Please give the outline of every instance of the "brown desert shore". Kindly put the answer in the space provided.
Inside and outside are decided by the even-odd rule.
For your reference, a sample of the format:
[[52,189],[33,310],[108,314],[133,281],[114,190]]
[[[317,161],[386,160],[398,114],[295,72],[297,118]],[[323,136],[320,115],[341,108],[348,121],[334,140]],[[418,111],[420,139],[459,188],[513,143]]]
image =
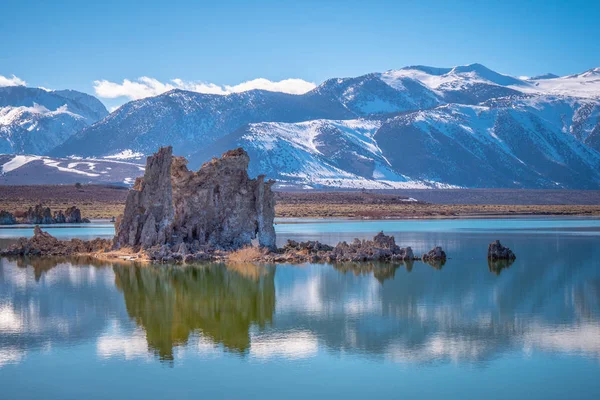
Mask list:
[[[578,216],[600,216],[600,191],[485,189],[463,189],[459,190],[424,190],[368,191],[319,191],[275,192],[276,208],[276,217],[307,218],[346,218],[371,219],[493,217],[510,216],[543,216],[547,215]],[[12,212],[23,211],[40,203],[53,209],[62,209],[74,204],[81,209],[82,216],[92,219],[110,219],[123,213],[128,187],[117,186],[85,185],[79,187],[72,185],[33,185],[29,186],[0,186],[0,209]]]

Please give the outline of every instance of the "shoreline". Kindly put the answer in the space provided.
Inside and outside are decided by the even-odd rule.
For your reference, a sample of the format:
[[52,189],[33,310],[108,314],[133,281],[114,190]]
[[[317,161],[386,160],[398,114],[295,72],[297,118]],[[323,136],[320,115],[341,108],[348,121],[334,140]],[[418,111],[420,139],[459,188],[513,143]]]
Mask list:
[[422,261],[436,267],[443,266],[447,258],[446,253],[438,246],[420,256],[414,254],[411,246],[401,247],[396,244],[394,236],[389,236],[381,232],[375,235],[372,240],[361,240],[356,238],[349,243],[342,241],[333,246],[315,241],[298,242],[290,239],[281,247],[256,246],[252,245],[226,248],[185,242],[158,244],[150,246],[129,246],[119,247],[116,234],[113,239],[96,238],[91,240],[72,239],[61,241],[36,225],[34,229],[34,234],[31,238],[22,237],[7,248],[0,250],[0,257],[31,256],[40,258],[73,256],[78,257],[89,257],[101,260],[119,260],[131,262],[158,264],[193,264],[201,262],[221,262],[274,264],[285,263],[292,264],[307,263],[382,262],[412,263],[416,261]]

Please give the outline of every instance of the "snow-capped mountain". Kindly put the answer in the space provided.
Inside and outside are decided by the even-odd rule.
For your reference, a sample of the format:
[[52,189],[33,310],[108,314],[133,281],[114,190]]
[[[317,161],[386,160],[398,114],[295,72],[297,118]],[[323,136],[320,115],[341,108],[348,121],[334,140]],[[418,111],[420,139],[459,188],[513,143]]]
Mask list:
[[333,79],[328,80],[312,91],[312,95],[327,98],[340,104],[356,117],[378,114],[395,113],[433,107],[444,102],[443,97],[412,77],[398,77],[390,80],[386,74],[373,73],[355,78]]
[[49,110],[54,111],[60,108],[66,108],[69,112],[82,116],[89,125],[107,116],[108,112],[102,103],[96,98],[90,95],[72,90],[58,90],[50,91],[45,89],[20,86],[10,86],[8,87],[0,87],[0,107],[18,107],[23,106],[28,107],[32,107],[36,104],[44,107]]
[[244,147],[251,156],[251,173],[265,174],[281,183],[315,187],[346,187],[385,188],[450,186],[475,187],[597,188],[600,184],[600,153],[585,144],[599,129],[600,104],[586,99],[577,100],[548,96],[531,96],[517,99],[490,100],[479,105],[446,104],[431,109],[415,111],[385,120],[320,120],[297,123],[268,123],[250,124],[202,149],[192,157],[190,166],[194,167],[232,147]]
[[44,154],[63,143],[71,136],[90,124],[106,116],[108,112],[99,100],[86,94],[70,90],[56,91],[49,91],[37,88],[29,88],[22,86],[0,87],[0,153],[15,154]]
[[415,179],[425,179],[467,187],[582,188],[591,189],[600,187],[600,153],[585,143],[593,132],[598,130],[598,104],[572,104],[570,100],[532,97],[511,101],[490,101],[476,106],[452,104],[441,106],[434,109],[418,111],[388,120],[373,136],[394,170]]
[[300,187],[369,188],[373,189],[445,187],[445,185],[422,181],[415,181],[394,171],[374,139],[375,134],[382,124],[380,121],[360,120],[315,120],[299,123],[264,123],[250,124],[202,149],[190,158],[190,167],[195,168],[204,161],[218,155],[231,148],[242,147],[249,153],[251,161],[249,171],[251,175],[265,174],[270,178],[276,179],[279,187]]
[[6,155],[0,155],[0,185],[60,184],[70,184],[78,182],[88,184],[111,184],[132,185],[137,177],[143,175],[144,167],[143,163],[128,162],[111,159],[54,158],[34,155]]
[[[447,185],[477,187],[533,187],[600,188],[599,168],[600,150],[600,68],[562,77],[550,74],[529,78],[514,77],[492,71],[479,63],[449,68],[414,66],[351,78],[329,79],[308,93],[296,95],[257,90],[225,95],[215,95],[176,90],[125,104],[106,117],[88,126],[89,117],[79,132],[71,136],[54,128],[55,139],[47,147],[64,140],[48,153],[52,156],[123,157],[147,155],[164,145],[172,145],[176,154],[191,156],[192,168],[232,147],[244,146],[252,157],[252,173],[264,173],[286,184],[316,187],[426,187]],[[80,99],[72,94],[64,96],[74,101]],[[65,111],[83,116],[68,106]],[[51,113],[59,110],[46,107]]]
[[268,122],[299,122],[317,119],[351,119],[370,116],[380,117],[389,114],[425,109],[453,102],[473,104],[493,98],[522,94],[511,87],[523,86],[532,87],[531,83],[496,73],[478,64],[450,69],[424,67],[410,67],[401,70],[369,74],[354,78],[330,79],[306,94],[296,95],[256,90],[226,95],[215,95],[176,90],[157,96],[127,103],[109,116],[75,135],[53,151],[51,155],[64,156],[75,154],[90,156],[103,156],[129,149],[149,154],[162,145],[173,145],[175,152],[186,155],[249,123]]
[[551,74],[539,77],[529,79],[534,86],[532,92],[589,98],[600,99],[600,67],[589,70],[579,74],[572,75],[561,77]]
[[117,153],[128,149],[149,155],[161,146],[172,145],[176,153],[187,155],[248,123],[270,121],[295,122],[323,118],[348,118],[354,116],[338,103],[327,98],[309,93],[301,96],[260,90],[254,90],[226,95],[204,94],[180,90],[173,90],[161,95],[127,103],[104,119],[76,134],[50,154],[62,157],[73,154],[88,156],[104,156]]

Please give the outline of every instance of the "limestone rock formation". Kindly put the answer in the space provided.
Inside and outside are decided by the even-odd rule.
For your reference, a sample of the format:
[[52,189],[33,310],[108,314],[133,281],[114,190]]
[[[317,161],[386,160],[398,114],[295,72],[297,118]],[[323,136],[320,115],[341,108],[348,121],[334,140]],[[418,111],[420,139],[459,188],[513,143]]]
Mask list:
[[512,251],[512,250],[507,247],[505,247],[501,244],[499,240],[497,240],[489,244],[488,249],[488,260],[516,260],[516,255]]
[[9,211],[0,210],[0,225],[9,225],[16,224],[16,219],[12,213],[8,212]]
[[299,261],[306,260],[314,262],[350,262],[373,261],[407,261],[415,259],[411,247],[401,248],[396,244],[394,236],[388,236],[380,232],[371,240],[365,240],[355,239],[349,245],[346,241],[338,243],[334,248],[316,241],[300,242],[300,243],[290,240],[286,244],[283,249],[284,254],[275,258],[275,261]]
[[74,239],[68,241],[57,239],[48,233],[43,231],[37,224],[34,229],[34,236],[30,238],[20,238],[17,243],[12,245],[7,249],[0,251],[0,255],[27,256],[41,255],[42,256],[65,256],[69,255],[91,253],[103,250],[108,250],[112,243],[108,240],[99,238],[89,241]]
[[446,260],[446,254],[440,246],[437,246],[431,250],[427,253],[422,254],[422,260],[425,261]]
[[39,204],[34,207],[30,207],[26,213],[23,222],[27,224],[50,224],[55,223],[52,214],[51,209],[40,204]]
[[423,254],[421,258],[423,262],[424,262],[436,269],[442,269],[447,259],[446,254],[440,246],[437,246],[428,252]]
[[144,249],[179,246],[182,242],[188,244],[191,251],[196,252],[206,247],[229,250],[251,245],[255,240],[260,246],[275,249],[274,214],[274,198],[271,188],[273,181],[265,182],[263,175],[251,180],[247,173],[249,157],[243,149],[232,150],[204,164],[197,172],[188,171],[186,158],[172,156],[172,147],[164,147],[152,156],[148,157],[144,177],[137,179],[133,189],[128,194],[124,214],[117,222],[117,230],[114,242],[115,248],[128,247],[136,249]]
[[282,249],[286,252],[304,252],[310,254],[317,253],[321,251],[325,252],[328,251],[332,251],[334,248],[331,246],[315,241],[297,242],[293,240],[288,240]]
[[60,210],[53,213],[51,209],[40,204],[39,204],[34,207],[30,207],[20,222],[27,224],[50,224],[73,223],[90,223],[89,219],[81,217],[81,211],[75,206],[69,207],[64,212]]
[[79,223],[86,222],[82,219],[80,210],[77,207],[74,206],[67,208],[64,214],[66,223]]
[[54,214],[54,218],[53,216],[54,223],[58,223],[58,224],[62,223],[66,223],[66,218],[64,213],[62,212],[64,211],[59,210],[57,213],[55,210]]

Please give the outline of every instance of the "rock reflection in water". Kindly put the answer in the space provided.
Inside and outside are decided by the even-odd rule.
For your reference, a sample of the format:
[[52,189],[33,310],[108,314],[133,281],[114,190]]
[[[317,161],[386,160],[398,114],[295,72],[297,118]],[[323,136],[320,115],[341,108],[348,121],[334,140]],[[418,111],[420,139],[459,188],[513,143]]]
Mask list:
[[[526,252],[513,265],[494,263],[485,268],[485,261],[460,254],[448,261],[443,272],[420,262],[408,264],[361,263],[269,267],[213,264],[188,267],[140,267],[99,263],[96,268],[93,260],[55,259],[0,259],[0,352],[6,363],[16,363],[42,348],[53,348],[57,357],[67,354],[72,343],[94,343],[98,349],[94,356],[129,360],[133,358],[178,360],[178,345],[189,355],[196,340],[214,347],[215,353],[245,354],[243,360],[289,359],[324,357],[324,353],[354,355],[413,363],[452,362],[481,364],[510,353],[530,354],[537,351],[600,358],[600,273],[596,261],[600,256],[599,248],[578,240],[549,249],[547,240],[530,241]],[[473,254],[472,248],[462,254]]]
[[227,267],[215,264],[193,267],[160,267],[138,268],[119,266],[114,267],[116,285],[123,293],[128,314],[145,330],[149,348],[163,360],[173,360],[173,350],[175,346],[185,345],[191,333],[200,333],[206,338],[218,344],[222,344],[226,350],[242,353],[250,347],[250,327],[254,324],[263,329],[272,319],[275,308],[275,287],[274,283],[275,267],[265,267],[250,265],[231,265]]
[[96,258],[87,256],[52,257],[44,257],[35,256],[31,257],[9,257],[5,259],[13,262],[20,268],[32,268],[36,282],[39,282],[43,274],[60,265],[74,265],[96,267],[110,267],[112,264]]
[[412,270],[414,262],[411,260],[400,263],[378,262],[337,263],[333,265],[333,268],[342,273],[351,273],[356,276],[367,275],[372,275],[381,283],[388,279],[393,279],[398,268],[405,267],[408,272]]
[[510,268],[510,266],[514,263],[514,259],[508,259],[494,260],[488,259],[488,270],[496,275],[500,275],[501,271],[505,269]]

